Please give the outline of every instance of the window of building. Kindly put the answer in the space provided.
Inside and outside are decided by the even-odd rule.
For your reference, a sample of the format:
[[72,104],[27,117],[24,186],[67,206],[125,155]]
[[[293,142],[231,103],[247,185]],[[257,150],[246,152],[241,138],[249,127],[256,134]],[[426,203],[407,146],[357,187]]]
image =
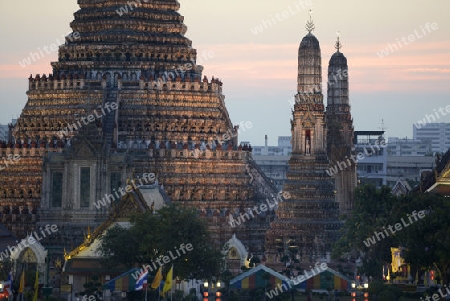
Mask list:
[[81,167],[80,170],[80,207],[85,208],[89,207],[90,205],[90,167]]
[[63,177],[63,173],[61,172],[52,172],[51,175],[52,190],[51,193],[51,199],[50,203],[51,207],[55,207],[58,208],[62,207],[62,195]]

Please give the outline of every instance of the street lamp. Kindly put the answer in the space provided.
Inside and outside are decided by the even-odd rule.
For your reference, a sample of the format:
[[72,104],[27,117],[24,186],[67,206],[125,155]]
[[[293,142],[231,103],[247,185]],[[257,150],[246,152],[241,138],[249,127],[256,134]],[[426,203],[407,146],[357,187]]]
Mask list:
[[369,293],[365,290],[367,290],[369,286],[368,283],[361,284],[359,283],[352,282],[351,285],[352,289],[351,296],[352,297],[351,301],[356,301],[358,293],[357,295],[358,290],[362,291],[361,292],[360,295],[363,295],[364,299],[364,301],[368,301],[369,295]]
[[[219,279],[216,283],[212,282],[211,285],[211,292],[214,299],[214,295],[216,296],[215,301],[221,301],[222,293],[218,290],[221,288],[222,284],[220,281]],[[203,301],[208,301],[210,296],[209,295],[209,283],[207,279],[203,284],[204,288],[203,297]]]
[[218,290],[220,290],[221,284],[221,283],[219,279],[216,284],[216,290],[215,294],[216,298],[215,301],[221,301],[221,299],[222,293]]
[[356,301],[356,284],[357,283],[353,282],[351,284],[352,291],[351,294],[351,299],[352,297],[351,301]]
[[204,287],[205,289],[203,293],[203,301],[208,301],[209,299],[208,285],[208,281],[206,280],[204,283]]
[[364,298],[364,301],[368,301],[369,297],[369,292],[368,294],[367,290],[369,286],[369,284],[368,283],[364,283],[364,296],[363,294]]

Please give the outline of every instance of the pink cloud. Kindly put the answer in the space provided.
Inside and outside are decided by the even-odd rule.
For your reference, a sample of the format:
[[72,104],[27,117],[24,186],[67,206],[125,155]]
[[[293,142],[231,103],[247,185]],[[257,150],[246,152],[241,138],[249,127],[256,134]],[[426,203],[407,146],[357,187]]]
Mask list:
[[[450,58],[447,53],[450,48],[450,42],[443,41],[426,43],[417,41],[399,49],[382,58],[377,55],[378,51],[387,47],[387,44],[344,44],[343,52],[347,57],[349,65],[350,86],[352,91],[401,91],[406,89],[410,91],[448,91],[449,87],[446,82],[450,81]],[[220,78],[226,86],[228,81],[234,84],[240,82],[249,87],[287,89],[295,90],[297,74],[297,58],[299,42],[294,44],[233,44],[211,45],[194,45],[198,51],[198,60],[205,68],[204,73],[209,77],[214,76]],[[50,62],[54,60],[53,56],[45,57],[24,68],[20,66],[18,62],[25,59],[10,53],[4,53],[4,58],[9,64],[0,65],[1,78],[26,78],[31,74],[39,74],[51,72]],[[325,83],[329,58],[335,51],[332,44],[326,46],[322,44],[322,54],[323,78]],[[208,57],[206,53],[213,51],[214,55]]]
[[[449,68],[444,66],[450,65],[450,60],[447,53],[450,46],[450,42],[423,43],[413,43],[383,58],[378,57],[376,53],[384,45],[348,45],[343,52],[348,59],[351,90],[356,91],[426,91],[430,90],[441,91],[448,91],[448,85],[441,84],[450,80]],[[242,44],[240,45],[200,45],[197,49],[213,49],[215,57],[205,64],[205,71],[208,73],[212,72],[226,83],[228,78],[241,79],[249,85],[261,87],[267,87],[267,80],[285,80],[293,82],[291,89],[295,89],[297,66],[297,54],[298,44],[267,45],[255,44]],[[330,46],[322,47],[322,55],[323,77],[325,82],[329,58],[335,50]]]

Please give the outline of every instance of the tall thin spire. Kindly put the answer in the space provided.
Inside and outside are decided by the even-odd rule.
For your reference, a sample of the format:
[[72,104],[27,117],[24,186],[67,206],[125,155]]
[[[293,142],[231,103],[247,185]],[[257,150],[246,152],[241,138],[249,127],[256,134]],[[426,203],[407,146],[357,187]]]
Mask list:
[[310,17],[308,21],[307,20],[306,25],[305,27],[306,29],[310,34],[313,30],[314,32],[315,27],[314,23],[312,19],[312,14],[313,12],[311,8],[309,11]]
[[[321,54],[319,42],[312,32],[315,27],[312,18],[312,9],[309,10],[310,17],[306,24],[306,28],[309,33],[303,37],[299,47],[298,58],[298,70],[297,91],[300,93],[304,93],[308,94],[315,93],[321,94],[322,86],[322,81]],[[322,100],[316,100],[321,102]]]
[[337,50],[338,53],[341,48],[342,48],[342,44],[340,42],[339,37],[340,33],[339,31],[335,34],[337,34],[337,40],[335,44],[335,47]]

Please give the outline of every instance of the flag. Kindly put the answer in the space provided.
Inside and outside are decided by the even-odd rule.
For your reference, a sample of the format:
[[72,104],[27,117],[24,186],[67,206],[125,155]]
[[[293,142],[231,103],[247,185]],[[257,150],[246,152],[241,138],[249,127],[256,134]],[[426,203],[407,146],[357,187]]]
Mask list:
[[173,270],[173,264],[172,266],[168,273],[167,274],[165,283],[163,289],[163,293],[164,295],[167,291],[171,290],[172,286]]
[[13,280],[12,276],[12,272],[9,272],[7,281],[4,284],[4,289],[7,293],[6,297],[12,296],[13,295],[12,290],[12,284]]
[[159,294],[159,296],[165,297],[164,296],[162,292],[165,284],[165,282],[166,281],[162,280],[158,288]]
[[136,280],[135,289],[136,290],[142,290],[145,284],[147,283],[148,271],[147,269],[144,269],[139,276],[140,277]]
[[157,274],[156,274],[154,279],[151,285],[151,288],[154,289],[158,288],[163,278],[162,273],[162,267],[160,267],[157,272]]
[[23,270],[21,275],[20,282],[20,283],[18,292],[21,293],[25,292],[24,291],[25,283],[25,274]]
[[37,301],[38,297],[39,286],[38,277],[38,270],[36,270],[36,276],[34,288],[35,290],[34,295],[32,301]]

